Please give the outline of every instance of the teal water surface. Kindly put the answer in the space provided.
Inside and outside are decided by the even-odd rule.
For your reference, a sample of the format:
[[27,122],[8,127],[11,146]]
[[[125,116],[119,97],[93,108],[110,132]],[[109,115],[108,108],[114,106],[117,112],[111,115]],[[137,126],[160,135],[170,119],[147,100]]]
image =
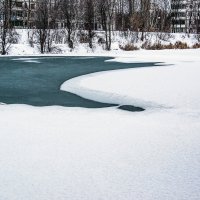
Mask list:
[[[100,108],[104,107],[119,106],[115,104],[109,104],[98,102],[83,98],[74,94],[60,90],[60,87],[65,81],[75,77],[92,73],[97,72],[112,70],[132,68],[145,67],[151,67],[156,65],[159,63],[131,63],[105,62],[107,60],[112,59],[107,57],[27,57],[2,57],[0,60],[0,102],[8,104],[24,104],[36,106],[49,106],[56,105],[70,107]],[[120,105],[122,109],[133,111],[142,111],[142,108],[137,108],[132,105]]]

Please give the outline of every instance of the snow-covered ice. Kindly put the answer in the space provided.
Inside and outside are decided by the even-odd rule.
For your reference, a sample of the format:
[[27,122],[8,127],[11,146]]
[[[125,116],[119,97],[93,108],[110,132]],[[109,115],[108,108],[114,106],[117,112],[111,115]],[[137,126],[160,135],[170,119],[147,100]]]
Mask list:
[[[111,60],[118,62],[134,63],[147,61],[154,62],[158,62],[158,67],[153,67],[119,70],[107,72],[101,72],[72,79],[64,83],[61,87],[62,90],[68,91],[93,100],[112,103],[127,104],[132,104],[137,106],[141,106],[145,108],[169,108],[185,110],[191,109],[196,111],[200,111],[200,100],[199,102],[200,93],[199,86],[200,88],[199,80],[200,68],[199,66],[200,58],[192,56],[194,51],[187,51],[187,55],[182,61],[181,57],[175,61],[174,55],[177,51],[164,51],[166,54],[158,53],[159,58],[156,58],[153,51],[149,51],[147,55],[143,54],[143,58],[139,57],[140,53],[136,54],[134,57],[124,58],[119,57]],[[159,62],[162,66],[159,66]]]
[[23,105],[0,105],[0,200],[67,200],[92,200],[96,199],[109,200],[189,200],[200,200],[200,194],[200,85],[198,79],[200,72],[200,63],[199,50],[166,50],[164,51],[140,51],[132,53],[128,52],[115,58],[115,62],[164,62],[165,66],[122,70],[98,73],[76,78],[68,81],[62,85],[61,89],[74,92],[85,97],[110,102],[125,103],[147,108],[144,112],[132,113],[113,108],[93,109],[60,107],[56,106],[42,108]]

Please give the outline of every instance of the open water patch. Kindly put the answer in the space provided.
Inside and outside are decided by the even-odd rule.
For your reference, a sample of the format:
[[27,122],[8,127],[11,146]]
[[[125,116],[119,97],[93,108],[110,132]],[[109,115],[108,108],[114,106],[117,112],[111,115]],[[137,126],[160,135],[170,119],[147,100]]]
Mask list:
[[60,85],[66,81],[73,78],[97,72],[107,71],[121,69],[126,69],[142,67],[153,67],[158,65],[159,63],[150,62],[142,63],[130,63],[104,62],[107,60],[113,58],[103,57],[27,57],[2,57],[0,60],[0,102],[8,104],[24,104],[36,106],[51,106],[56,105],[70,107],[99,108],[116,106],[120,109],[130,111],[143,111],[143,108],[134,107],[133,105],[122,105],[106,103],[99,102],[84,98],[72,93],[60,90]]
[[140,112],[145,111],[145,109],[140,107],[136,107],[131,105],[120,105],[122,106],[118,106],[118,109],[126,111],[135,112]]

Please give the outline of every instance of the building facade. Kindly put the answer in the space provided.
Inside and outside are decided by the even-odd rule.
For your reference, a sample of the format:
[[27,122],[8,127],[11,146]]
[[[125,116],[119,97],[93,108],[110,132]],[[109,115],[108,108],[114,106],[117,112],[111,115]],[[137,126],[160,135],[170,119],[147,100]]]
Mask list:
[[[37,20],[37,7],[40,2],[40,0],[13,0],[12,7],[12,15],[11,20],[14,27],[21,28],[34,28]],[[56,24],[55,22],[56,27],[60,28],[64,28],[66,24],[65,20],[61,18],[63,17],[62,16],[58,14],[56,19],[55,20]],[[100,20],[99,20],[95,18],[93,28],[94,26],[94,30],[102,30],[102,26],[101,25]],[[78,21],[79,27],[84,29],[86,25],[84,23],[81,19]],[[50,0],[49,2],[51,6],[54,5],[54,0]],[[78,2],[79,1],[73,1],[74,4]]]
[[183,33],[200,33],[200,0],[172,0],[171,3],[171,20],[172,18],[171,25],[171,31],[174,33],[178,33],[176,32]]
[[12,15],[11,19],[12,23],[15,27],[30,27],[34,26],[35,17],[36,7],[36,0],[14,0],[12,6]]

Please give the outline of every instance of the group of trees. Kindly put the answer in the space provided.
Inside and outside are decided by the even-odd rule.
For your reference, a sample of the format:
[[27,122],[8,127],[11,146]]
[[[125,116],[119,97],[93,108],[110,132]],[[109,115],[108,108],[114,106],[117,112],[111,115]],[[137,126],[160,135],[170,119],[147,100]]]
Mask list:
[[1,54],[5,55],[7,51],[7,49],[13,38],[13,29],[11,23],[11,17],[12,7],[13,5],[11,0],[6,0],[3,2],[4,1],[0,1],[0,48]]
[[[105,33],[105,37],[102,39],[105,44],[105,49],[111,50],[112,30],[125,31],[129,30],[136,32],[141,32],[141,40],[144,40],[144,32],[169,32],[171,24],[170,4],[169,0],[38,0],[32,1],[28,0],[24,0],[24,4],[22,4],[22,10],[24,13],[20,15],[26,22],[24,24],[26,28],[35,29],[35,33],[37,36],[41,53],[47,52],[51,51],[52,37],[52,33],[60,27],[66,31],[66,41],[69,47],[73,49],[74,43],[74,33],[81,30],[85,30],[85,39],[88,43],[91,49],[93,46],[93,39],[95,32],[99,27]],[[6,48],[13,36],[13,10],[15,9],[17,0],[0,0],[0,50],[2,54],[6,54]],[[30,19],[31,13],[34,14],[34,18],[33,23],[30,23]],[[35,6],[33,7],[30,6],[31,2],[34,2]]]

